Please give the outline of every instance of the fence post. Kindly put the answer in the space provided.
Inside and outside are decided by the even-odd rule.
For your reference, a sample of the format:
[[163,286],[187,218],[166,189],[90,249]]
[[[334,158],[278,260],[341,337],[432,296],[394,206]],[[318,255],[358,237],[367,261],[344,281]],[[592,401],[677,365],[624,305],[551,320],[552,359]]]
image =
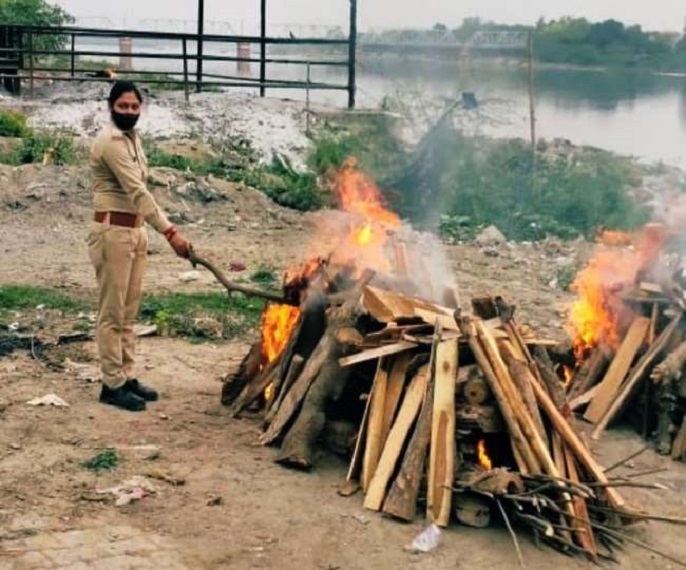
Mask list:
[[356,102],[356,65],[357,43],[357,0],[350,0],[350,23],[349,40],[348,44],[349,48],[348,63],[348,105],[349,109],[355,108]]
[[182,41],[183,61],[183,73],[184,89],[185,101],[188,102],[189,100],[189,94],[188,71],[187,46],[187,38],[184,37]]
[[29,64],[29,81],[30,79],[29,88],[29,95],[32,99],[34,95],[34,68],[33,45],[33,36],[32,32],[28,32],[28,42]]
[[310,137],[311,110],[310,112],[310,94],[311,72],[311,65],[308,60],[307,67],[306,92],[306,135]]
[[204,0],[198,0],[198,15],[197,38],[197,52],[196,75],[196,90],[198,93],[202,91],[203,61],[203,46],[204,24]]
[[266,93],[266,89],[265,85],[266,81],[266,28],[267,8],[267,4],[266,0],[261,0],[261,16],[260,45],[261,49],[260,60],[260,96],[265,97]]
[[73,79],[75,76],[75,34],[71,33],[71,44],[70,67],[70,75]]

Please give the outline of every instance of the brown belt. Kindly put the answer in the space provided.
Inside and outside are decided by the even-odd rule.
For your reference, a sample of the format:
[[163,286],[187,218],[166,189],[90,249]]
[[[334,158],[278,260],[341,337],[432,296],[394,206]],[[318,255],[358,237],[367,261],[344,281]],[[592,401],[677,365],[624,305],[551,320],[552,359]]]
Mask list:
[[109,219],[109,224],[112,225],[131,228],[142,227],[142,221],[138,215],[122,212],[95,212],[94,216],[94,220],[99,223],[105,223]]

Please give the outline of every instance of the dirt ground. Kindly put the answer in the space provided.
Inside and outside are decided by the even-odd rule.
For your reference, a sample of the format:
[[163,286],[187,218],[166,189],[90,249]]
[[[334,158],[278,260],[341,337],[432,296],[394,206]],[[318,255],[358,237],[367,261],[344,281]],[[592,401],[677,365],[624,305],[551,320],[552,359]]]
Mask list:
[[[161,400],[142,414],[128,414],[96,403],[99,386],[74,369],[52,370],[22,351],[0,359],[0,568],[76,568],[307,569],[466,568],[481,570],[517,567],[515,552],[506,529],[475,530],[454,526],[445,531],[439,548],[426,555],[408,554],[403,547],[424,528],[424,521],[405,526],[364,510],[360,495],[344,499],[335,492],[345,473],[345,462],[322,451],[315,470],[307,475],[286,470],[272,463],[273,450],[258,445],[259,424],[252,419],[233,420],[219,403],[220,379],[245,354],[250,337],[237,342],[195,345],[180,339],[148,338],[139,341],[139,375],[161,392]],[[85,169],[29,166],[16,169],[0,166],[0,283],[57,286],[74,295],[93,296],[94,282],[84,243],[90,208]],[[304,244],[311,240],[313,218],[279,208],[255,191],[210,181],[222,198],[205,204],[178,188],[187,181],[177,179],[154,190],[168,211],[183,211],[196,222],[183,228],[196,247],[227,266],[231,261],[243,261],[251,272],[265,264],[282,269],[302,259]],[[563,337],[562,321],[571,296],[551,286],[561,267],[587,254],[587,246],[552,243],[485,248],[471,245],[446,248],[464,299],[476,294],[502,294],[520,307],[521,319],[552,339]],[[631,503],[658,515],[686,516],[686,467],[648,451],[617,473],[631,473],[659,467],[667,469],[649,478],[666,486],[665,491],[624,490]],[[178,276],[191,268],[175,257],[163,241],[153,236],[146,291],[218,288],[207,274],[195,283],[182,283]],[[182,487],[154,480],[157,493],[120,508],[95,493],[155,469],[186,480]],[[635,528],[633,536],[686,561],[685,529],[652,522]],[[593,448],[601,463],[609,465],[645,445],[634,433],[612,430]],[[538,550],[524,534],[519,537],[528,569],[587,568],[588,562],[564,557],[548,549]],[[677,565],[630,545],[619,555],[623,569],[671,568]],[[97,475],[82,468],[81,463],[109,445],[117,449],[123,460],[113,472]],[[95,345],[89,342],[64,348],[67,357],[88,369],[94,368]],[[53,392],[71,404],[68,408],[29,407],[26,401]]]

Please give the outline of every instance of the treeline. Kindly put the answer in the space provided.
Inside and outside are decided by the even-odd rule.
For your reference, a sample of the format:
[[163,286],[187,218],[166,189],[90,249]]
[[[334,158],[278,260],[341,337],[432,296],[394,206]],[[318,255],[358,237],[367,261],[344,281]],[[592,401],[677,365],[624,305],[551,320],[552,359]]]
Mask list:
[[[557,20],[539,20],[534,28],[521,25],[500,24],[475,18],[466,18],[458,28],[452,29],[438,22],[431,30],[414,31],[415,34],[426,34],[427,39],[448,35],[467,44],[476,32],[500,31],[519,32],[533,29],[535,33],[536,57],[539,62],[570,65],[635,68],[647,68],[665,71],[686,71],[686,39],[680,33],[665,33],[644,31],[640,25],[628,26],[616,20],[607,20],[603,22],[592,22],[584,18],[565,17]],[[408,31],[387,30],[379,34],[390,39]]]

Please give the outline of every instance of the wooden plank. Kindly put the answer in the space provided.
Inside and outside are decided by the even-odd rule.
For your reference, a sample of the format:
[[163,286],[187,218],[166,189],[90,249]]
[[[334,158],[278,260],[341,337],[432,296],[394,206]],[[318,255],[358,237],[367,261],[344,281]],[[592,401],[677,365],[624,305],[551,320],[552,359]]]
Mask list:
[[575,398],[570,401],[569,406],[571,411],[575,411],[584,405],[588,404],[595,396],[599,388],[599,385],[596,385],[585,393]]
[[408,368],[412,360],[412,355],[408,353],[402,353],[395,358],[392,364],[388,380],[388,384],[385,402],[385,406],[383,418],[382,437],[382,441],[386,441],[397,412],[405,385]]
[[[587,551],[593,561],[597,561],[597,548],[586,501],[583,497],[575,495],[573,499],[576,514],[578,518],[573,521],[573,525],[576,529],[575,533],[578,544]],[[574,455],[567,445],[563,445],[563,451],[565,459],[568,479],[577,484],[580,483],[580,479]]]
[[421,309],[441,315],[452,316],[453,310],[420,298],[399,294],[370,286],[364,287],[363,300],[363,304],[367,311],[377,320],[384,323],[392,322],[402,318],[408,318],[415,317],[415,309]]
[[414,308],[414,315],[420,318],[425,322],[432,325],[438,322],[444,330],[457,331],[459,330],[456,322],[454,316],[445,314],[421,308]]
[[598,423],[606,412],[607,412],[626,377],[637,353],[644,342],[650,325],[650,319],[638,316],[631,325],[613,361],[595,396],[591,402],[584,416],[586,420],[592,423]]
[[382,434],[388,379],[389,374],[385,359],[379,359],[376,375],[373,384],[374,388],[371,394],[371,403],[365,450],[363,461],[362,474],[361,482],[363,491],[367,491],[369,484],[375,473],[384,443]]
[[394,423],[383,451],[375,474],[370,484],[364,503],[365,508],[377,511],[381,508],[386,492],[388,484],[394,472],[408,434],[416,418],[425,395],[427,380],[427,375],[416,375],[409,386],[399,412],[398,417]]
[[452,487],[455,470],[455,395],[458,366],[458,343],[453,340],[439,343],[436,355],[435,380],[428,483],[427,516],[429,521],[443,527],[447,526],[450,520],[452,500]]
[[349,469],[346,477],[346,481],[350,482],[362,476],[361,472],[364,453],[364,442],[366,442],[366,433],[371,405],[372,395],[375,386],[373,382],[369,395],[368,395],[362,420],[359,430]]
[[433,380],[429,375],[429,365],[423,365],[417,373],[427,377],[427,388],[420,414],[406,452],[399,472],[383,504],[383,512],[396,518],[409,522],[415,518],[417,507],[417,500],[424,470],[427,451],[428,451],[432,424],[434,384]]
[[339,365],[342,367],[346,367],[388,356],[405,352],[417,346],[416,343],[405,341],[401,341],[396,343],[379,347],[378,348],[370,349],[348,357],[339,358]]

